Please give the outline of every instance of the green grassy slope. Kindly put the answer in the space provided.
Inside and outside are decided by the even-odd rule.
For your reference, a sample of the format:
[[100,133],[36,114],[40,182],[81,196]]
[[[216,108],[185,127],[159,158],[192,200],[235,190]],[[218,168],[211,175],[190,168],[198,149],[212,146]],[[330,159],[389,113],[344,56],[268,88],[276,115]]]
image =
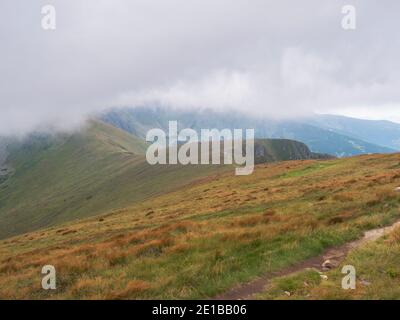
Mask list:
[[214,167],[151,166],[146,163],[144,155],[147,146],[142,140],[104,123],[92,122],[89,127],[73,135],[43,136],[36,136],[27,141],[9,146],[10,154],[8,161],[14,172],[7,180],[0,182],[0,238],[34,230],[43,227],[74,219],[90,216],[109,210],[125,206],[155,195],[173,190],[218,169]]
[[257,139],[255,142],[255,163],[261,163],[278,161],[285,160],[291,160],[314,159],[324,159],[333,158],[332,156],[321,154],[311,152],[309,148],[304,143],[293,140],[283,139]]
[[[203,165],[195,166],[167,165],[150,166],[145,159],[146,144],[143,140],[117,128],[99,121],[92,121],[87,127],[73,134],[42,135],[36,134],[22,141],[17,141],[8,146],[7,175],[2,175],[0,181],[0,238],[3,238],[71,220],[95,215],[109,210],[121,208],[141,201],[147,198],[177,189],[191,183],[195,180],[227,169],[227,167]],[[262,151],[256,158],[256,163],[296,159],[310,159],[315,157],[303,143],[289,140],[256,140],[256,152]]]

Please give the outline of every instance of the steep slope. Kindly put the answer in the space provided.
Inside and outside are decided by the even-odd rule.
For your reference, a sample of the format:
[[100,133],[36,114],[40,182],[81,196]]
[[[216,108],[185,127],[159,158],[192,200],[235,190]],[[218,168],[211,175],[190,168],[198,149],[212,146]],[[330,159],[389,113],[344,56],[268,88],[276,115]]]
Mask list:
[[[0,298],[65,298],[70,299],[95,298],[99,299],[198,298],[213,297],[261,275],[276,272],[321,254],[329,247],[336,247],[359,238],[365,231],[392,224],[400,218],[400,194],[393,190],[400,185],[400,154],[387,155],[368,155],[344,159],[293,161],[259,165],[251,176],[234,176],[230,172],[222,173],[168,194],[152,198],[122,210],[110,212],[102,216],[71,223],[0,241]],[[42,291],[40,270],[45,263],[55,265],[57,272],[57,290]],[[393,278],[397,274],[389,269],[385,273],[375,272],[374,277],[388,278],[388,272]],[[378,261],[368,260],[369,264],[379,270]],[[384,282],[389,288],[398,282]],[[396,290],[390,298],[400,298]]]
[[238,113],[218,112],[208,110],[196,111],[185,111],[166,108],[123,108],[109,111],[101,116],[104,121],[140,137],[145,137],[147,130],[154,128],[161,128],[168,131],[168,121],[178,121],[178,125],[182,128],[191,128],[197,131],[203,128],[232,129],[237,128],[239,129],[254,128],[256,137],[260,139],[270,138],[281,139],[288,139],[300,141],[304,143],[314,152],[328,154],[341,157],[361,154],[378,153],[390,153],[396,151],[390,148],[364,141],[354,135],[347,135],[330,130],[319,126],[315,123],[308,123],[309,120],[287,121],[278,121],[270,119],[265,119],[261,117],[257,118]]
[[7,145],[8,145],[8,141],[4,138],[1,138],[0,136],[0,183],[8,179],[9,174],[11,174],[11,169],[7,164],[6,166],[6,161],[8,156]]
[[[211,175],[217,172],[227,170],[226,166],[212,165],[204,166],[160,165],[152,166],[148,164],[144,156],[147,146],[144,141],[126,132],[102,122],[92,121],[89,126],[74,134],[33,134],[26,139],[9,142],[7,149],[7,162],[2,165],[0,179],[0,238],[6,237],[71,220],[98,214],[108,210],[120,208],[159,194],[172,191],[188,184],[199,178]],[[299,142],[287,140],[257,140],[256,145],[256,163],[301,159],[311,159],[323,156],[311,153],[305,145]]]
[[7,143],[5,139],[0,137],[0,168],[3,165],[6,159],[8,154],[6,148],[7,150]]
[[311,152],[309,148],[304,143],[292,140],[284,139],[257,139],[255,142],[255,162],[256,164],[286,160],[298,160],[321,159],[325,159],[332,158],[332,156],[321,154]]
[[92,122],[89,127],[71,135],[32,135],[28,140],[16,141],[8,146],[7,165],[13,172],[0,182],[0,234],[1,238],[70,220],[94,215],[104,211],[125,206],[155,195],[173,190],[178,187],[189,183],[197,178],[211,173],[218,169],[211,166],[190,167],[174,166],[151,166],[147,164],[144,155],[146,148],[144,141],[109,125],[99,122]]

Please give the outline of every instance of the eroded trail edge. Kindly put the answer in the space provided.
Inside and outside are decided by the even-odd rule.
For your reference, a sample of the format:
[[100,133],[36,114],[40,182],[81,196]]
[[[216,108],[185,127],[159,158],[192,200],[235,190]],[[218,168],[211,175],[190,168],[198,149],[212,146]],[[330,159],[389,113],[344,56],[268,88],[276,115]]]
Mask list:
[[327,249],[325,252],[318,256],[310,258],[299,263],[275,272],[268,273],[249,282],[238,286],[224,293],[213,298],[213,300],[240,300],[251,299],[252,296],[263,291],[268,282],[274,278],[284,276],[307,269],[312,268],[321,271],[325,271],[337,267],[346,257],[350,250],[354,249],[368,242],[374,241],[376,240],[400,226],[400,220],[390,226],[370,230],[365,232],[362,238],[348,243],[338,247]]

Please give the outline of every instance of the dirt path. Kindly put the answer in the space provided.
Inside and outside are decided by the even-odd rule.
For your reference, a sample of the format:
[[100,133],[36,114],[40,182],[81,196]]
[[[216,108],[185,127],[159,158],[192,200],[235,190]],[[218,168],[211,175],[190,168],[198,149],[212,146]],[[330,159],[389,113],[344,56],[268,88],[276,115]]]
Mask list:
[[[374,241],[391,231],[400,225],[400,221],[392,225],[387,227],[375,229],[365,232],[362,238],[351,242],[339,247],[328,249],[321,255],[308,259],[292,266],[279,271],[270,273],[255,279],[232,289],[227,292],[213,298],[213,300],[240,300],[251,299],[252,296],[263,291],[264,288],[270,280],[276,277],[284,276],[310,268],[314,268],[320,271],[326,271],[329,269],[337,267],[345,258],[350,250],[354,249],[367,242]],[[329,261],[326,265],[330,268],[323,267],[324,262]]]

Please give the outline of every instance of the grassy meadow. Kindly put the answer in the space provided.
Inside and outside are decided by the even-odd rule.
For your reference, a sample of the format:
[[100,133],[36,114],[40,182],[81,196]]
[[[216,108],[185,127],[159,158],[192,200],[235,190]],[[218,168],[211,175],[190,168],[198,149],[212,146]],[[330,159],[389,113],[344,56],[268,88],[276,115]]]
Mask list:
[[[210,175],[169,193],[154,196],[133,206],[106,212],[102,215],[43,229],[0,241],[0,299],[188,299],[211,298],[237,285],[269,272],[276,271],[317,255],[329,247],[337,246],[361,237],[364,231],[391,224],[400,219],[400,194],[393,190],[400,185],[400,154],[387,155],[368,155],[344,159],[292,161],[258,165],[251,176],[234,176],[231,171]],[[335,280],[338,271],[333,270],[326,284],[322,283],[318,273],[309,270],[290,278],[275,279],[266,291],[259,294],[258,298],[285,298],[286,287],[279,282],[287,283],[294,295],[288,298],[346,297]],[[368,280],[383,288],[393,284],[386,281],[391,277],[398,281],[398,258],[391,253],[400,251],[398,233],[351,253],[348,259],[363,265],[366,273],[380,263],[385,273],[381,274],[378,267]],[[48,264],[55,265],[57,272],[57,290],[44,291],[41,287],[41,267]],[[350,297],[375,298],[372,288],[360,289]],[[400,291],[393,289],[386,297],[400,298]],[[307,282],[307,290],[301,285]]]
[[[264,291],[256,295],[254,298],[259,299],[323,299],[334,300],[338,299],[342,300],[351,299],[373,299],[398,300],[400,296],[400,228],[396,228],[393,232],[376,241],[371,242],[351,251],[343,263],[337,268],[328,272],[323,273],[327,278],[323,279],[317,271],[313,269],[309,269],[286,276],[277,278],[267,285]],[[356,271],[356,288],[353,290],[343,290],[341,286],[342,279],[345,275],[341,273],[341,268],[346,265],[351,265],[355,267]]]

